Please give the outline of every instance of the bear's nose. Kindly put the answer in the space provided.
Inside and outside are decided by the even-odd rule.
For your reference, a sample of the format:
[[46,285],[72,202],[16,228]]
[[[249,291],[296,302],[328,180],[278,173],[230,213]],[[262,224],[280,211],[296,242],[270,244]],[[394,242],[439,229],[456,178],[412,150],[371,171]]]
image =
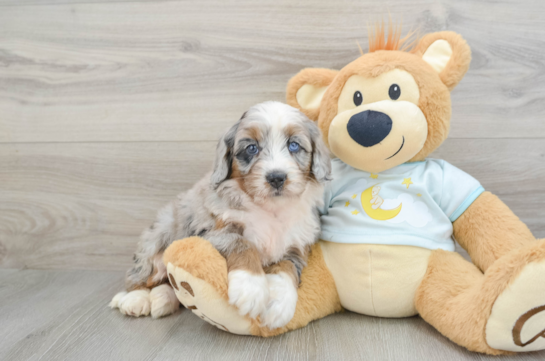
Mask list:
[[365,147],[371,147],[381,142],[390,132],[392,128],[392,121],[390,117],[384,113],[370,110],[367,110],[356,114],[351,117],[347,125],[347,131],[351,138],[359,144]]

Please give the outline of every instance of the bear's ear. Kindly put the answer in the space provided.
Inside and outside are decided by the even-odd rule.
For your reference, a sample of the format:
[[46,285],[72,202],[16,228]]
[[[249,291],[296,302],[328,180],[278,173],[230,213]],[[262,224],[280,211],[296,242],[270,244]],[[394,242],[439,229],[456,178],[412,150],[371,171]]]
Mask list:
[[288,104],[300,110],[315,122],[318,118],[320,105],[327,88],[332,82],[338,71],[328,69],[314,68],[308,68],[301,71],[288,82],[286,94]]
[[467,71],[471,60],[471,52],[470,48],[464,39],[459,34],[448,31],[426,34],[419,42],[416,53],[421,55],[423,60],[427,63],[438,73],[443,83],[451,90],[459,83]]

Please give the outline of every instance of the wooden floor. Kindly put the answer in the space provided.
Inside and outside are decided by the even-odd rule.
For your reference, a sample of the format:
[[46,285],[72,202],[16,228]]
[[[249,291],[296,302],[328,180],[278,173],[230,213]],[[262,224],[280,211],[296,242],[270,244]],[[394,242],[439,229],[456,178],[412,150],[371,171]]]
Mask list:
[[447,340],[418,317],[403,319],[389,319],[369,317],[350,313],[336,314],[315,322],[303,329],[269,339],[232,335],[213,327],[185,309],[172,316],[158,320],[147,318],[130,318],[106,307],[111,297],[118,289],[123,277],[122,272],[104,271],[49,271],[0,269],[0,360],[75,360],[79,361],[114,360],[316,360],[418,360],[451,361],[497,359],[502,360],[545,360],[545,352],[497,358],[469,352]]
[[[448,29],[461,33],[474,50],[470,71],[452,94],[453,112],[450,138],[432,156],[443,158],[478,178],[486,189],[498,194],[530,228],[537,237],[545,237],[545,16],[545,1],[457,0],[259,0],[0,0],[0,360],[244,359],[320,359],[457,360],[486,358],[455,346],[418,318],[390,320],[345,313],[321,320],[304,329],[269,340],[235,336],[218,331],[186,311],[159,321],[125,318],[105,307],[112,295],[121,288],[123,271],[129,266],[139,233],[151,222],[157,209],[181,191],[187,189],[211,167],[217,136],[252,104],[268,100],[284,100],[287,80],[304,67],[340,68],[360,55],[356,42],[367,48],[367,24],[388,16],[421,33]],[[545,353],[521,355],[503,359],[544,360]]]

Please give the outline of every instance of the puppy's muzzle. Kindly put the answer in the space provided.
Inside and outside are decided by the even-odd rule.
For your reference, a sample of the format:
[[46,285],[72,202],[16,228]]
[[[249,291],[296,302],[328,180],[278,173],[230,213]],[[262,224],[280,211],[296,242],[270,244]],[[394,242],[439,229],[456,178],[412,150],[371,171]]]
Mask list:
[[370,147],[379,143],[388,136],[392,128],[392,120],[387,114],[380,112],[369,110],[367,110],[356,114],[351,117],[347,125],[347,129],[348,133],[353,140],[364,147]]
[[268,174],[267,173],[266,179],[267,181],[273,188],[278,190],[282,188],[284,184],[287,177],[287,173],[277,172],[272,172]]

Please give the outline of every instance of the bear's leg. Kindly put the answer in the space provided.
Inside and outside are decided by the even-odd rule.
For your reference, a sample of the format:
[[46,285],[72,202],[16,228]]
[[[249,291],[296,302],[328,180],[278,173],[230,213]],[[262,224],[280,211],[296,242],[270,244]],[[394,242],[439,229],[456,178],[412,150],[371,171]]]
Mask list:
[[246,316],[240,316],[237,309],[228,303],[228,289],[227,266],[225,259],[208,241],[198,237],[192,237],[174,242],[165,252],[164,259],[170,281],[178,298],[183,305],[204,320],[222,330],[233,333],[268,337],[276,335],[305,326],[310,322],[341,310],[340,303],[332,277],[324,262],[322,251],[319,245],[315,245],[310,253],[307,266],[303,270],[301,277],[301,284],[298,291],[298,300],[294,317],[285,327],[270,330],[266,327],[261,327],[258,320],[253,320]]
[[453,230],[456,240],[469,254],[474,264],[484,272],[498,259],[518,249],[537,242],[535,238],[525,224],[496,196],[488,192],[483,192],[472,204],[453,224]]
[[164,252],[163,260],[167,269],[167,276],[176,296],[181,303],[199,317],[222,330],[238,334],[250,335],[251,319],[247,317],[239,315],[237,309],[228,303],[228,287],[227,266],[225,258],[207,241],[198,237],[191,237],[173,242]]
[[456,253],[437,250],[430,256],[428,268],[415,296],[415,305],[421,317],[454,342],[470,350],[495,355],[508,353],[508,351],[524,352],[545,349],[545,241],[542,240],[521,248],[499,259],[482,274],[476,266],[468,262]]

